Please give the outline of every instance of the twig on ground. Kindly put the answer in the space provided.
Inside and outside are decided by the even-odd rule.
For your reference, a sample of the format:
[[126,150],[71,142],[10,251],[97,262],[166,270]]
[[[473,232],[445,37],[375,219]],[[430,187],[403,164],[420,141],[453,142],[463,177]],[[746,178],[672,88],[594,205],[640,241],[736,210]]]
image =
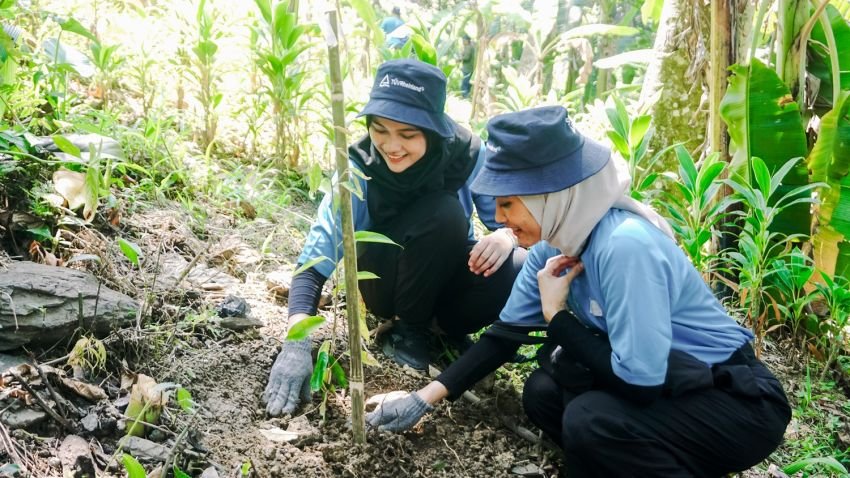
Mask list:
[[[510,430],[520,437],[534,444],[537,444],[541,442],[540,438],[532,432],[526,428],[509,421],[503,416],[501,416],[501,423]],[[462,394],[462,398],[473,404],[480,402],[482,400],[476,395],[470,391],[466,391]],[[441,372],[438,368],[432,365],[429,365],[429,374],[432,378],[436,378]]]
[[66,419],[60,415],[51,407],[43,399],[20,374],[14,371],[10,370],[11,375],[34,397],[37,402],[44,410],[49,415],[55,420],[66,430],[73,432],[75,431],[75,426]]
[[75,405],[58,394],[52,386],[49,381],[46,373],[42,370],[40,365],[35,365],[35,370],[44,383],[54,401],[60,409],[64,418],[68,418],[65,413],[66,409],[78,416],[81,414]]
[[461,460],[459,456],[454,449],[451,448],[445,438],[442,438],[443,441],[446,446],[452,453],[455,457],[459,465],[463,471],[463,475],[467,475],[467,473],[466,469]]
[[181,443],[185,438],[195,421],[199,415],[199,411],[196,409],[192,414],[188,422],[180,433],[176,438],[166,458],[165,463],[166,470],[172,469],[174,468],[178,450]]

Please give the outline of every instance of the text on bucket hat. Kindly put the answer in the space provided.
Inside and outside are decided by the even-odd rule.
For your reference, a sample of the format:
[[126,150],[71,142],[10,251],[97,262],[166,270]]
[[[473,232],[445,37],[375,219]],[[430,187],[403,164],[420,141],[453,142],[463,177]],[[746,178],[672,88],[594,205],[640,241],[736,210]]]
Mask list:
[[454,129],[444,112],[446,97],[446,78],[441,69],[418,60],[406,59],[388,61],[379,66],[369,100],[358,116],[373,115],[408,124],[433,131],[446,139],[454,134]]
[[477,194],[493,196],[524,196],[550,193],[568,188],[600,171],[610,158],[610,148],[580,134],[569,119],[565,108],[561,106],[546,106],[494,116],[487,124],[488,136],[485,153],[485,162],[470,188]]

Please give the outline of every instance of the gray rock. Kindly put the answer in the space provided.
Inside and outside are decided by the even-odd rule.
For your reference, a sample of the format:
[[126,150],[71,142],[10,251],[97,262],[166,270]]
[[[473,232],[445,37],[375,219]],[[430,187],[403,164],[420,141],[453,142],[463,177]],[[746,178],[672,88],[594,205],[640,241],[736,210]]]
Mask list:
[[89,432],[93,432],[98,429],[99,425],[98,415],[95,413],[90,413],[84,417],[81,421],[81,423],[84,429]]
[[[59,340],[66,339],[79,326],[100,336],[106,335],[113,329],[130,325],[135,319],[138,304],[130,297],[101,285],[98,300],[98,281],[92,274],[76,270],[18,261],[10,263],[5,270],[0,269],[0,350],[10,350],[28,344],[52,344]],[[80,301],[82,301],[82,317],[80,317]],[[95,316],[95,302],[98,309]]]
[[217,470],[213,467],[209,467],[203,471],[199,478],[219,478],[220,475],[218,474]]
[[0,416],[0,422],[3,422],[9,429],[26,429],[43,421],[47,418],[47,414],[41,410],[26,408],[21,408],[17,410],[8,410],[1,415]]
[[263,323],[261,320],[251,316],[246,317],[227,317],[215,318],[211,321],[217,324],[221,327],[236,331],[241,331],[253,328],[263,327]]
[[95,476],[95,469],[94,462],[88,442],[84,439],[75,435],[67,435],[59,448],[58,454],[63,470],[63,476],[71,476],[75,477],[90,476]]
[[123,451],[133,456],[137,459],[141,461],[163,462],[168,458],[169,450],[164,446],[149,440],[134,436],[125,436],[120,443]]
[[0,353],[0,374],[6,373],[10,368],[15,367],[24,363],[30,363],[25,357],[5,354]]

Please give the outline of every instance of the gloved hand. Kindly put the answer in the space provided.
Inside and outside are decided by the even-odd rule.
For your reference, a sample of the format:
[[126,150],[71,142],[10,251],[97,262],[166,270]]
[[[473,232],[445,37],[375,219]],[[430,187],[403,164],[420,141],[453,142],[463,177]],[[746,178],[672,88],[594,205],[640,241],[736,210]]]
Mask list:
[[470,252],[468,263],[470,271],[478,275],[482,274],[486,277],[488,277],[497,271],[517,246],[517,241],[511,229],[507,228],[501,228],[486,236],[476,243]]
[[415,391],[399,397],[397,392],[392,392],[380,401],[376,409],[366,415],[366,422],[381,431],[399,432],[408,430],[417,424],[424,414],[433,410],[433,406],[425,402]]
[[271,369],[269,380],[268,384],[262,396],[263,403],[267,404],[267,412],[271,417],[294,412],[301,400],[307,401],[311,400],[310,381],[313,367],[311,353],[311,342],[310,337],[299,341],[285,341],[283,346]]

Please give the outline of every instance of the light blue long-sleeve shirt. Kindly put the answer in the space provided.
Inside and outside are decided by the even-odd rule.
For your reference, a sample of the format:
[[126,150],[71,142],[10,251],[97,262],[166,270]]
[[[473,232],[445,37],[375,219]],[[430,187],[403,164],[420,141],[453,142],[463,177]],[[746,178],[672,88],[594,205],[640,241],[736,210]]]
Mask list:
[[[670,238],[637,214],[618,209],[611,209],[594,228],[580,257],[585,270],[572,281],[567,301],[568,306],[583,324],[607,335],[612,347],[611,363],[614,373],[627,383],[644,386],[653,386],[664,383],[667,368],[667,359],[671,349],[683,351],[710,365],[725,361],[736,350],[753,338],[752,333],[739,325],[730,317],[684,254]],[[560,251],[542,241],[532,247],[500,317],[502,321],[512,324],[544,325],[536,273],[544,267],[547,259],[559,255]]]
[[[341,228],[341,221],[338,214],[334,214],[331,195],[326,195],[320,203],[316,219],[312,225],[301,254],[298,259],[298,264],[304,264],[316,258],[323,256],[329,258],[313,266],[317,271],[326,277],[330,276],[343,256]],[[495,220],[495,201],[493,197],[473,194],[470,189],[470,185],[483,164],[484,156],[484,144],[482,141],[475,167],[464,184],[457,192],[459,200],[467,217],[470,221],[469,238],[473,240],[472,214],[475,209],[483,224],[491,231],[501,227]],[[355,231],[368,230],[372,225],[366,201],[368,194],[368,182],[357,175],[351,175],[362,190],[362,199],[352,194],[352,212]],[[349,167],[359,169],[353,162],[349,162]]]

